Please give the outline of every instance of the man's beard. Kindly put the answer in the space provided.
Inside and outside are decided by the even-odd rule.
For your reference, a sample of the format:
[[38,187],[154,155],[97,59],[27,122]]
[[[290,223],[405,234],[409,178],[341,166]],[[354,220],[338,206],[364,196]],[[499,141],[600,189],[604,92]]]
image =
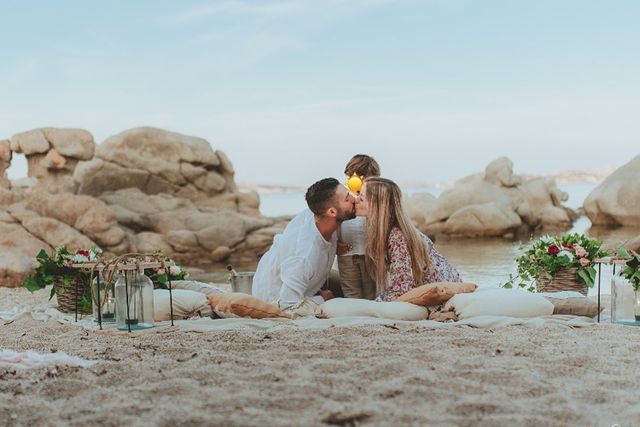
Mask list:
[[344,221],[353,219],[357,216],[356,215],[355,213],[356,209],[354,204],[353,207],[350,211],[344,211],[340,213],[340,214],[336,216],[336,221],[339,222],[344,222]]

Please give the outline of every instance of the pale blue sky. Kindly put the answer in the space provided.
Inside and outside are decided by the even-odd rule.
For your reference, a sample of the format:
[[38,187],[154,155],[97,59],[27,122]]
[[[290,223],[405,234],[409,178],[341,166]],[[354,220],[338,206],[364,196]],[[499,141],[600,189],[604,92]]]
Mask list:
[[[319,178],[339,175],[350,156],[358,152],[371,153],[380,161],[384,175],[397,180],[449,180],[480,170],[491,160],[504,154],[514,159],[516,171],[542,174],[565,169],[587,169],[622,164],[640,152],[640,1],[543,1],[422,0],[214,1],[0,1],[0,139],[28,129],[45,126],[78,127],[91,131],[98,141],[128,128],[147,125],[203,137],[228,154],[235,166],[238,180],[277,184],[293,183],[305,186]],[[27,174],[15,165],[12,176]]]

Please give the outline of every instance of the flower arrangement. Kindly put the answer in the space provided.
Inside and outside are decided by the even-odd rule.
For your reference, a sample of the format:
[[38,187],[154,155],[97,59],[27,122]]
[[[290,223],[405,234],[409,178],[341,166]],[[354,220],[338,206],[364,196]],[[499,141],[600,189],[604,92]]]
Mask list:
[[189,273],[180,266],[175,264],[174,266],[170,266],[165,269],[161,268],[155,269],[149,269],[145,270],[145,274],[151,279],[154,284],[163,289],[168,289],[167,284],[169,280],[173,281],[178,280],[184,280],[189,277]]
[[511,288],[515,285],[531,292],[535,291],[535,284],[544,274],[553,277],[561,270],[577,267],[576,280],[588,288],[593,287],[596,277],[596,271],[593,265],[593,261],[598,258],[610,255],[601,249],[603,243],[599,240],[591,239],[582,234],[573,233],[557,237],[545,235],[533,241],[523,254],[516,259],[518,276],[510,275],[509,280],[502,287]]
[[[168,289],[167,284],[169,281],[180,280],[184,280],[189,277],[189,273],[180,266],[178,265],[174,265],[166,268],[148,269],[145,270],[145,275],[150,278],[156,287],[163,289]],[[172,260],[160,250],[154,250],[155,260],[171,261]]]
[[[88,273],[75,269],[71,268],[71,264],[76,264],[99,261],[98,260],[103,252],[98,248],[79,249],[71,253],[65,245],[57,247],[51,256],[43,249],[37,254],[36,259],[39,264],[34,273],[28,277],[23,283],[23,287],[32,292],[42,289],[49,285],[54,285],[51,290],[50,300],[57,291],[60,296],[67,289],[74,285],[76,280],[82,279],[83,283],[87,283],[88,277]],[[79,303],[81,308],[85,310],[90,309],[91,305],[91,301],[90,296],[83,292],[83,296]]]

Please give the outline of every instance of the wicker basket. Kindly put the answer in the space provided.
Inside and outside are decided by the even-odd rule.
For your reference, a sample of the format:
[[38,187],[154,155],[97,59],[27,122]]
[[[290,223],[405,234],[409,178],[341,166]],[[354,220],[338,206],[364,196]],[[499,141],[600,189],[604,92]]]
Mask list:
[[84,295],[89,295],[88,290],[80,277],[74,278],[70,284],[65,285],[62,277],[56,277],[56,281],[54,283],[54,287],[58,304],[58,309],[63,312],[69,313],[73,313],[77,310],[78,313],[90,313],[89,309],[83,309],[81,302]]
[[576,279],[577,270],[574,266],[574,268],[565,269],[558,271],[555,277],[552,277],[544,271],[536,283],[536,288],[537,292],[550,292],[571,291],[575,291],[587,296],[588,290],[587,286]]

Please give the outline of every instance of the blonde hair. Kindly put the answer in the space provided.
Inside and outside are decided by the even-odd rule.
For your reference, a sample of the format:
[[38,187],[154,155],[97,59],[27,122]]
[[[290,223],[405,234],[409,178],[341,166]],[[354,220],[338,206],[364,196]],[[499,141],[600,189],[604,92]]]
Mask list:
[[427,253],[425,243],[417,230],[402,208],[402,193],[399,187],[393,181],[378,177],[373,177],[365,179],[366,202],[368,206],[368,212],[365,228],[365,263],[368,271],[374,274],[377,284],[377,293],[379,294],[387,287],[387,275],[390,261],[388,254],[389,249],[388,244],[391,231],[396,227],[401,231],[406,240],[411,261],[412,274],[416,285],[422,284],[425,272],[431,268],[431,261]]
[[376,176],[380,176],[380,168],[377,162],[373,157],[363,154],[357,154],[352,157],[346,165],[344,173],[350,178],[354,173],[359,176],[370,177]]

